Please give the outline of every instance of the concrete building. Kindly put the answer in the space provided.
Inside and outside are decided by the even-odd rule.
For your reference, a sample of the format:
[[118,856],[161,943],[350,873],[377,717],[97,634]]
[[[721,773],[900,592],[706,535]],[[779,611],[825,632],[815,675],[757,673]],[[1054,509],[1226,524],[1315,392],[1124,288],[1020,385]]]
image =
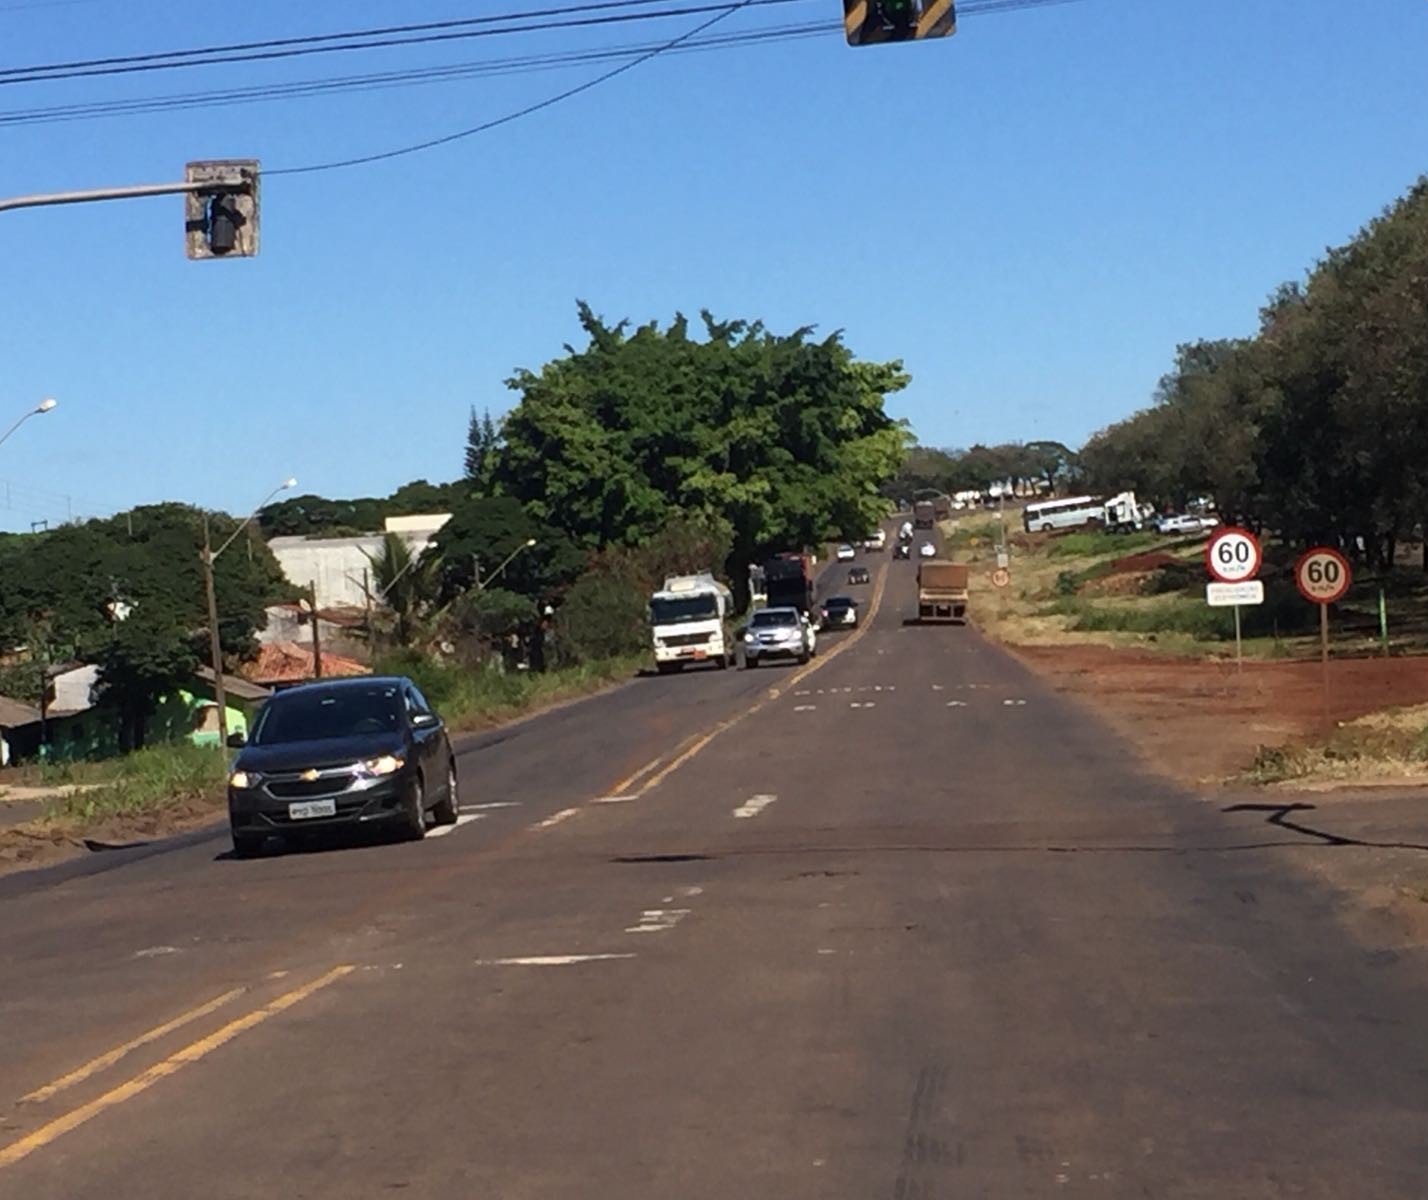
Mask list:
[[450,519],[450,513],[387,517],[384,532],[345,537],[326,538],[296,536],[272,538],[268,544],[288,579],[300,588],[315,584],[319,608],[363,607],[366,603],[366,590],[371,587],[371,560],[381,555],[385,532],[392,532],[403,538],[414,556],[425,551],[435,533]]

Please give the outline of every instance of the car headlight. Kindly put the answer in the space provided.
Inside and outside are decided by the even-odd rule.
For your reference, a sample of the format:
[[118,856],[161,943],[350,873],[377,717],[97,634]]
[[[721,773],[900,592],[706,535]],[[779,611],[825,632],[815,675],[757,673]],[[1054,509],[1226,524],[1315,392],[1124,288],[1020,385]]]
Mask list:
[[241,770],[235,770],[229,777],[230,786],[239,790],[247,790],[257,786],[262,777],[256,772],[252,772]]
[[364,774],[377,777],[390,775],[401,769],[406,761],[400,755],[386,754],[359,763],[359,771]]
[[757,639],[756,635],[752,633],[746,633],[743,640],[747,644],[752,644],[756,643]]

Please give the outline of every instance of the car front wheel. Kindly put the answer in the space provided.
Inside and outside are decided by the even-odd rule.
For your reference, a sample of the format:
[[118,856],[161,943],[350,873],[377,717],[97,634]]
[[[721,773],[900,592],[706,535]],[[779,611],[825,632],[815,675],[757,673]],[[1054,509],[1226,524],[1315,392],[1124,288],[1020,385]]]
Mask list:
[[244,859],[256,857],[261,853],[265,839],[262,834],[242,833],[235,830],[232,834],[233,853],[235,858]]
[[420,840],[424,838],[426,831],[425,802],[424,790],[420,776],[413,779],[409,787],[407,801],[404,811],[403,831],[409,840]]
[[457,773],[454,761],[448,764],[446,791],[442,799],[433,809],[433,815],[436,825],[456,825],[459,812],[459,802]]

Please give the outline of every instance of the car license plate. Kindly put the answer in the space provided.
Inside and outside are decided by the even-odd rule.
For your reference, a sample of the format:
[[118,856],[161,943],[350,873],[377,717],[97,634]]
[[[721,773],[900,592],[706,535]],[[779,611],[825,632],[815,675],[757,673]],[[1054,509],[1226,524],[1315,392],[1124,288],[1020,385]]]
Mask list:
[[295,802],[290,803],[288,807],[289,818],[293,820],[300,820],[336,816],[336,802],[332,799]]
[[701,660],[707,657],[707,651],[702,649],[696,649],[693,653],[694,659]]

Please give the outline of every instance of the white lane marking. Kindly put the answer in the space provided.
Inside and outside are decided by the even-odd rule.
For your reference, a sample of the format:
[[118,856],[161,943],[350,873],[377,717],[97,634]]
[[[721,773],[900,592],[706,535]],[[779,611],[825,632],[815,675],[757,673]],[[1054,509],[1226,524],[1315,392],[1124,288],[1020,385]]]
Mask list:
[[802,705],[795,705],[793,711],[796,712],[816,711],[817,706],[813,704],[804,704]]
[[1003,699],[1003,706],[1025,706],[1026,702],[1024,699]]
[[895,691],[896,689],[895,685],[888,685],[885,689],[886,691],[891,692]]
[[849,707],[855,709],[870,709],[876,706],[876,701],[860,702],[854,701],[849,703]]
[[593,802],[600,804],[610,804],[630,802],[636,799],[636,795],[627,794],[621,795],[606,796],[595,798]]
[[673,928],[692,910],[685,908],[673,909],[647,909],[642,912],[639,924],[625,928],[625,932],[630,934],[663,932]]
[[482,966],[555,966],[574,965],[583,963],[631,959],[637,956],[633,953],[601,953],[595,954],[554,955],[514,957],[475,960],[475,965]]
[[758,794],[733,810],[733,817],[741,819],[745,819],[755,817],[775,801],[777,797],[771,794]]
[[687,897],[694,897],[702,894],[704,889],[699,886],[686,886],[678,889],[678,893],[682,896]]
[[522,802],[514,801],[501,801],[497,802],[489,802],[461,806],[461,812],[475,812],[522,806]]
[[489,814],[483,813],[463,813],[458,815],[457,820],[455,824],[437,826],[428,830],[426,834],[427,838],[446,836],[465,825],[485,818]]
[[862,685],[857,689],[860,693],[864,693],[872,689],[867,685]]
[[954,700],[947,702],[946,707],[952,708],[967,707],[967,703],[959,700]]
[[147,958],[179,953],[179,948],[167,945],[158,945],[139,950],[135,952],[133,957],[138,958]]
[[811,691],[808,689],[803,689],[797,690],[793,693],[796,696],[807,696],[811,694]]
[[573,807],[561,810],[544,819],[533,824],[530,828],[535,829],[549,828],[559,824],[578,814],[579,809]]
[[941,691],[945,690],[943,685],[937,684],[932,684],[932,691]]

